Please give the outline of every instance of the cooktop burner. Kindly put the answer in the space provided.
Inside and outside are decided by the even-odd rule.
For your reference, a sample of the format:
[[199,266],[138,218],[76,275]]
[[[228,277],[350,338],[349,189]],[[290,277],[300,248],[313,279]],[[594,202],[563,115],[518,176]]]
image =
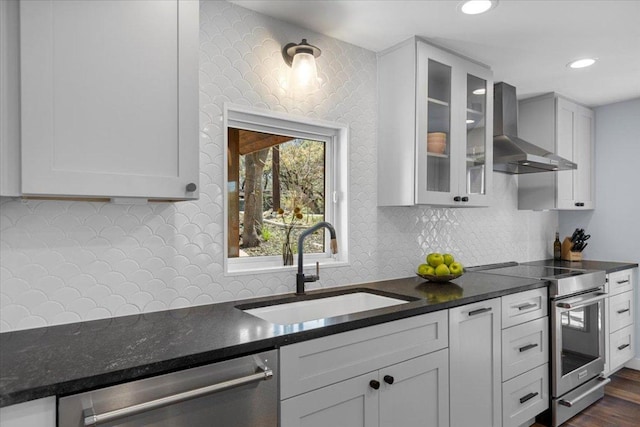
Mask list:
[[563,297],[603,287],[605,283],[605,272],[603,271],[562,268],[549,266],[529,265],[524,265],[511,262],[512,263],[499,264],[482,267],[473,268],[469,270],[490,274],[506,276],[521,277],[545,280],[550,282],[549,291],[549,297],[554,298]]
[[588,273],[588,271],[580,270],[574,270],[554,267],[523,265],[517,265],[508,267],[485,270],[484,271],[488,273],[511,276],[532,278],[541,279],[560,278],[578,276]]

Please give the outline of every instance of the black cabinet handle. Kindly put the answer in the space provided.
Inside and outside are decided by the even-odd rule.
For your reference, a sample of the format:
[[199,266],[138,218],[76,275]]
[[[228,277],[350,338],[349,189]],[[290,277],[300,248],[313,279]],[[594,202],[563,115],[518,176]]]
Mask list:
[[194,183],[189,183],[188,185],[187,183],[186,190],[188,192],[192,192],[196,191],[197,187],[198,186]]
[[383,379],[386,383],[391,385],[392,384],[394,383],[394,377],[389,375],[385,375],[383,378]]
[[537,307],[537,304],[533,303],[528,303],[517,307],[519,311],[525,310],[530,308],[534,308]]
[[576,201],[575,206],[582,207],[584,206],[584,203],[582,202],[577,202]]
[[618,346],[618,350],[622,350],[630,346],[630,344],[626,343],[628,344],[624,344],[620,346]]
[[537,347],[539,345],[536,343],[532,344],[529,344],[525,346],[519,348],[519,352],[524,352],[533,348]]
[[493,309],[490,307],[486,308],[483,308],[471,311],[467,314],[470,316],[472,316],[480,314],[491,311]]
[[452,199],[456,202],[457,202],[461,201],[461,197],[460,196],[456,196]]
[[376,380],[371,380],[369,383],[370,387],[374,389],[374,390],[378,390],[380,387],[380,382]]
[[468,202],[469,200],[469,198],[465,196],[466,197],[463,197],[461,198],[462,202]]
[[523,397],[519,399],[520,403],[522,404],[530,400],[539,394],[538,392],[532,392]]
[[629,308],[625,308],[627,309],[618,310],[617,313],[620,314],[627,312],[631,311],[630,310]]
[[626,280],[617,281],[617,284],[622,284],[629,283],[629,280],[628,279],[624,279]]

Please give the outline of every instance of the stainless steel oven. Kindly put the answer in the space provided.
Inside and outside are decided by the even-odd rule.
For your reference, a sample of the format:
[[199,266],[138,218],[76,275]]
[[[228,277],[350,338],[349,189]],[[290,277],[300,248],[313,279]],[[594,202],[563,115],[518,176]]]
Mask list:
[[604,301],[608,294],[604,291],[605,273],[601,271],[570,269],[546,266],[508,263],[500,265],[493,265],[488,269],[480,269],[485,273],[541,279],[549,281],[551,340],[550,371],[552,400],[550,404],[551,412],[549,422],[553,427],[557,427],[605,395],[603,387],[610,381],[602,376],[604,365],[604,319],[603,315]]
[[603,388],[610,380],[601,377],[604,367],[604,332],[603,315],[604,299],[608,296],[601,288],[568,297],[551,299],[551,350],[552,362],[551,366],[552,424],[558,426],[604,395]]

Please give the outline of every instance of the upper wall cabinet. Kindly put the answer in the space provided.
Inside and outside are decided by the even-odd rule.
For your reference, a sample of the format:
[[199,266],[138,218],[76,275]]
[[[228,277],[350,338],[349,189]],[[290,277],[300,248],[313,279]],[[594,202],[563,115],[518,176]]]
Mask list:
[[519,136],[577,164],[577,170],[530,174],[519,176],[519,209],[534,209],[583,210],[595,208],[594,189],[594,111],[564,98],[552,93],[544,95],[519,102]]
[[484,66],[437,48],[417,39],[412,39],[380,54],[378,58],[379,127],[378,132],[378,206],[406,206],[420,204],[461,207],[489,205],[488,194],[491,188],[493,149],[493,98],[486,95],[493,93],[493,72]]
[[197,1],[165,0],[139,1],[47,1],[20,1],[21,109],[21,193],[28,196],[97,197],[134,197],[171,200],[193,199],[198,197],[199,158],[198,101],[198,58],[199,6]]

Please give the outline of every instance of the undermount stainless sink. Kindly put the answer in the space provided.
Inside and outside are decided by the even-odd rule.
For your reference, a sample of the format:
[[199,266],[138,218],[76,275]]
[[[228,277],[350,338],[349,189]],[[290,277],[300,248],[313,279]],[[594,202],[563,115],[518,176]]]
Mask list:
[[247,309],[242,311],[275,324],[286,325],[299,323],[349,314],[408,303],[410,301],[364,292],[354,292],[340,295],[324,297]]

